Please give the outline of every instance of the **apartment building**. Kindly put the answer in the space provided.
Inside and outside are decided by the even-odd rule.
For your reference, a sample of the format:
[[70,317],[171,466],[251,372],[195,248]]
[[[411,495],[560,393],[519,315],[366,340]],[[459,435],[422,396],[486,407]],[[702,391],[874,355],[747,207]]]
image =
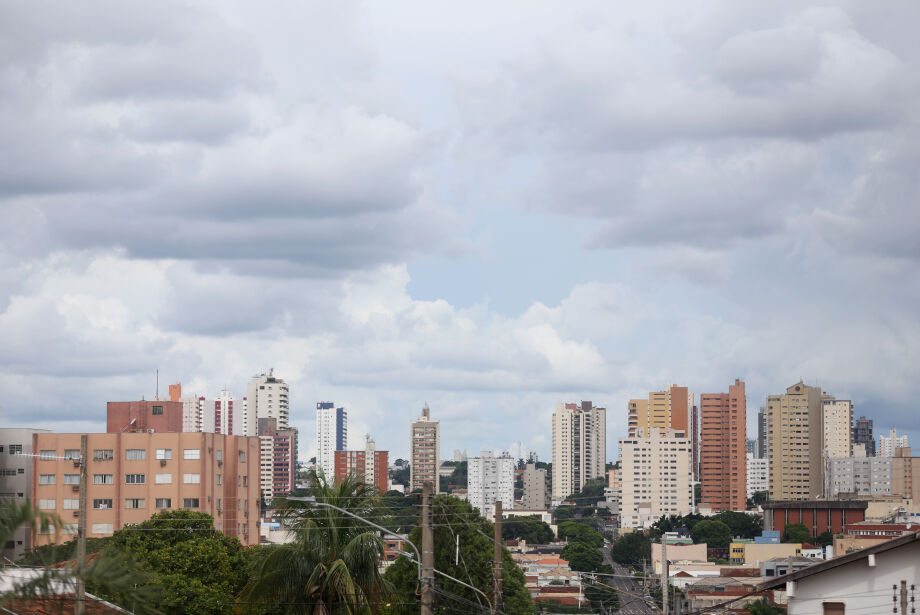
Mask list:
[[758,412],[757,419],[757,444],[754,456],[760,458],[766,458],[766,434],[767,430],[766,421],[766,411],[765,407],[761,407]]
[[375,489],[377,493],[382,494],[388,490],[388,463],[389,455],[388,451],[376,449],[375,441],[367,435],[364,450],[339,450],[334,452],[334,476],[336,481],[341,481],[349,475],[353,475]]
[[647,434],[651,428],[665,429],[669,428],[684,432],[691,440],[693,475],[694,480],[699,480],[699,468],[700,456],[699,441],[700,421],[697,408],[694,403],[694,396],[685,386],[667,385],[664,390],[650,392],[647,399],[633,399],[628,402],[628,436],[633,437],[640,428]]
[[275,418],[278,429],[289,429],[289,386],[282,378],[273,377],[273,369],[267,374],[262,373],[256,376],[248,383],[246,396],[242,416],[243,428],[238,435],[253,436],[258,434],[258,418]]
[[345,450],[347,446],[347,410],[343,407],[336,408],[334,402],[318,402],[316,408],[316,466],[329,481],[335,475],[335,452]]
[[157,512],[184,508],[208,513],[214,517],[217,529],[247,545],[259,543],[259,438],[200,433],[152,433],[145,431],[96,434],[35,433],[31,446],[38,456],[33,458],[31,493],[40,510],[58,515],[65,523],[61,535],[33,531],[32,540],[36,546],[71,540],[76,533],[80,497],[81,439],[86,436],[87,448],[87,536],[105,537],[129,524],[141,523]]
[[203,397],[199,399],[199,419],[200,431],[211,433],[219,433],[227,435],[256,435],[254,434],[245,434],[244,409],[246,404],[245,400],[236,400],[228,390],[222,389],[216,398],[210,399]]
[[768,395],[766,406],[767,434],[767,457],[769,461],[770,489],[770,500],[806,500],[820,497],[824,487],[824,463],[823,454],[824,434],[822,421],[823,417],[823,397],[821,389],[799,382],[787,388],[785,394]]
[[765,458],[759,458],[752,455],[747,455],[746,460],[746,495],[748,499],[756,493],[769,490],[769,461]]
[[[32,475],[33,461],[31,456],[33,452],[33,435],[37,433],[51,433],[47,430],[23,428],[2,428],[0,432],[0,498],[11,500],[20,503],[31,497]],[[19,527],[2,547],[2,555],[5,562],[15,561],[25,552],[32,548],[31,532],[29,528]]]
[[894,457],[897,449],[904,448],[909,448],[908,435],[897,436],[897,429],[891,429],[887,437],[880,435],[878,439],[879,443],[877,450],[877,455],[881,457]]
[[541,510],[548,509],[550,505],[550,491],[548,488],[548,483],[547,470],[543,468],[537,468],[535,463],[527,463],[522,475],[523,489],[522,508],[530,510]]
[[663,432],[658,428],[651,428],[647,436],[643,428],[638,428],[634,437],[620,439],[621,470],[620,475],[621,486],[620,523],[623,528],[647,527],[663,515],[686,515],[693,511],[692,493],[691,440],[685,432],[667,428]]
[[588,480],[605,477],[606,449],[606,408],[594,407],[591,401],[583,401],[579,404],[571,403],[557,403],[553,418],[552,445],[552,500],[559,501],[582,490]]
[[850,457],[853,455],[852,436],[853,412],[853,403],[849,400],[839,400],[829,397],[822,400],[823,408],[824,453],[825,459]]
[[509,454],[494,455],[493,451],[481,451],[480,456],[467,458],[467,468],[468,480],[467,485],[468,493],[467,498],[471,506],[479,511],[484,516],[493,516],[495,503],[501,500],[503,510],[511,510],[514,506],[514,477],[515,463]]
[[287,494],[293,491],[296,472],[296,441],[294,429],[279,429],[275,418],[258,418],[260,449],[260,482],[262,497],[269,502],[276,496]]
[[169,385],[169,401],[182,403],[182,432],[194,432],[203,431],[201,423],[201,402],[205,399],[196,395],[183,397],[182,387],[181,382]]
[[875,441],[873,431],[873,420],[862,416],[855,420],[853,427],[853,438],[854,445],[863,445],[865,451],[865,455],[869,457],[875,456]]
[[737,511],[746,510],[747,485],[746,476],[746,400],[745,383],[737,378],[726,393],[705,393],[700,396],[701,431],[700,436],[700,461],[701,503],[709,505],[713,511],[733,510]]
[[107,402],[107,433],[136,432],[181,432],[183,427],[183,414],[184,408],[182,402],[162,400],[140,400],[142,401]]
[[410,477],[409,492],[422,488],[425,482],[431,482],[435,493],[438,489],[438,471],[440,463],[440,436],[439,422],[431,420],[430,410],[426,403],[418,419],[412,422],[410,428]]
[[828,466],[829,497],[835,498],[842,494],[857,495],[891,495],[893,486],[893,458],[879,457],[849,457],[829,459]]

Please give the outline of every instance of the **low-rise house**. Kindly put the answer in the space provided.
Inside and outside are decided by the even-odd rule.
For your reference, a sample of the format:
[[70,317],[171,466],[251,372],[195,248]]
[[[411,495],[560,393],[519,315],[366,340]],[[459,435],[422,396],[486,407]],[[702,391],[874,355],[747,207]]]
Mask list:
[[920,577],[920,533],[911,533],[873,546],[852,552],[764,582],[757,587],[766,590],[785,590],[788,603],[788,615],[799,615],[821,613],[828,615],[838,615],[870,613],[882,613],[893,607],[897,613],[904,591],[909,605],[911,587]]
[[786,574],[812,566],[816,563],[814,559],[806,557],[796,556],[798,557],[783,557],[773,558],[760,564],[761,576],[765,578],[770,578]]
[[[730,600],[737,600],[731,603],[730,608],[738,609],[749,603],[760,600],[763,596],[757,595],[749,595],[757,589],[757,580],[749,578],[711,577],[699,580],[695,583],[687,585],[684,590],[689,602],[689,608],[691,612],[708,609]],[[767,599],[772,601],[772,596]]]

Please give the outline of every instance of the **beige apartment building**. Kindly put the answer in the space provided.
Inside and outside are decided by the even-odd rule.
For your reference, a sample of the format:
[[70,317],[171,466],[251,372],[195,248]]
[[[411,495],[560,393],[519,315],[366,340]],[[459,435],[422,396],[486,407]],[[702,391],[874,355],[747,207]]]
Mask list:
[[621,466],[620,471],[621,490],[620,523],[623,528],[647,527],[663,515],[685,515],[693,512],[692,492],[691,441],[683,431],[668,429],[662,434],[659,429],[654,428],[646,435],[643,429],[639,429],[634,437],[620,439]]
[[[214,517],[216,529],[249,545],[259,543],[260,461],[259,438],[205,433],[169,433],[126,432],[87,434],[87,537],[106,537],[129,524],[141,523],[158,512],[183,508],[208,513]],[[40,510],[58,515],[66,524],[59,536],[51,531],[32,536],[35,546],[72,540],[76,533],[80,499],[80,478],[81,434],[36,433],[33,437],[32,495]]]
[[552,500],[559,501],[580,491],[588,480],[605,477],[606,454],[606,408],[594,407],[591,401],[583,401],[579,404],[571,403],[557,403],[553,418],[552,441]]
[[823,424],[824,406],[821,388],[808,386],[801,381],[785,389],[785,394],[768,396],[766,404],[767,439],[767,457],[769,461],[770,500],[806,500],[821,497],[824,486],[824,460],[823,456],[824,434]]
[[439,422],[431,420],[429,407],[425,404],[418,420],[412,421],[410,431],[410,477],[409,492],[422,488],[424,482],[432,482],[434,492],[439,491],[438,471],[440,463],[440,451]]
[[541,510],[548,509],[550,504],[549,493],[547,489],[548,478],[547,477],[547,470],[543,468],[536,468],[535,463],[527,463],[522,476],[523,487],[522,508],[532,510]]
[[638,429],[642,429],[644,433],[649,433],[650,428],[656,428],[662,431],[669,428],[687,433],[691,433],[692,423],[691,411],[694,405],[694,395],[689,392],[687,387],[671,385],[660,391],[650,392],[647,399],[630,399],[628,405],[628,437],[634,437]]
[[853,450],[852,432],[853,428],[853,403],[849,400],[838,400],[826,395],[823,400],[823,423],[825,459],[853,457]]

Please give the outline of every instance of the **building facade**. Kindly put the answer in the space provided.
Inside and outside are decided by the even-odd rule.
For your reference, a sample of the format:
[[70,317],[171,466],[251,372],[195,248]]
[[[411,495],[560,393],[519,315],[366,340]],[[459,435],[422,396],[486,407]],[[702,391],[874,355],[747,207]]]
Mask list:
[[713,511],[733,510],[737,511],[746,510],[746,395],[744,382],[736,379],[727,393],[702,394],[700,398],[701,420],[700,447],[700,463],[701,503],[709,505]]
[[276,419],[270,418],[262,418],[258,420],[260,448],[260,483],[262,496],[267,502],[279,495],[287,494],[293,491],[296,473],[296,446],[294,429],[278,429]]
[[583,401],[579,404],[569,403],[557,403],[553,418],[552,443],[552,500],[559,501],[582,490],[588,480],[605,477],[606,453],[606,408],[596,407],[589,401]]
[[244,409],[246,402],[241,400],[236,400],[228,390],[222,389],[217,398],[209,399],[203,397],[199,399],[199,431],[210,433],[218,433],[228,435],[256,435],[254,434],[245,434]]
[[893,459],[882,457],[848,457],[829,459],[829,497],[835,498],[842,494],[857,495],[891,495],[893,491]]
[[334,402],[318,402],[316,408],[316,468],[322,471],[327,480],[335,475],[335,451],[344,451],[347,447],[347,410],[343,407],[336,408]]
[[493,515],[495,503],[501,500],[503,509],[510,510],[514,508],[514,475],[515,463],[509,454],[494,455],[492,451],[481,451],[480,456],[468,458],[467,475],[468,500],[471,506],[479,510],[483,516]]
[[853,412],[853,403],[849,400],[839,400],[831,398],[824,398],[823,402],[824,455],[826,459],[849,457],[853,457],[852,436]]
[[768,396],[766,407],[767,433],[767,457],[769,461],[770,489],[770,498],[774,500],[804,500],[818,498],[824,489],[823,426],[823,398],[821,389],[799,382],[787,388],[784,394]]
[[[47,430],[23,428],[2,428],[0,432],[0,497],[20,504],[31,497],[32,492],[33,446],[33,435],[39,433],[51,433]],[[2,547],[2,554],[6,562],[14,562],[24,553],[32,548],[31,530],[26,527],[19,527]]]
[[282,379],[273,376],[273,369],[267,374],[261,374],[254,376],[247,386],[247,394],[242,415],[242,429],[238,435],[253,436],[258,434],[258,418],[275,418],[278,429],[289,429],[289,385]]
[[431,420],[430,410],[426,403],[418,419],[412,422],[410,428],[410,477],[409,492],[422,488],[425,482],[431,482],[435,493],[438,489],[438,471],[440,463],[440,437],[439,422]]
[[747,455],[746,460],[746,495],[749,499],[754,493],[769,491],[769,466],[767,458],[759,458],[752,455]]
[[908,435],[897,436],[897,429],[891,429],[887,437],[880,435],[878,439],[879,443],[877,450],[877,456],[884,457],[894,457],[897,449],[904,448],[909,448]]
[[875,456],[875,441],[873,431],[873,420],[862,416],[855,420],[853,428],[853,440],[854,444],[860,444],[864,446],[866,456],[870,457]]
[[[109,536],[126,525],[141,523],[155,513],[167,510],[186,509],[205,512],[214,517],[215,527],[226,535],[237,537],[245,546],[259,542],[259,439],[203,433],[151,432],[86,433],[87,445],[87,537]],[[81,434],[35,433],[33,437],[33,481],[31,491],[40,510],[58,515],[64,522],[63,532],[57,537],[52,529],[47,533],[33,533],[34,545],[71,541],[76,534],[80,495],[80,469]]]
[[693,511],[692,492],[691,441],[684,432],[666,428],[664,434],[657,428],[651,429],[647,437],[641,427],[633,438],[620,439],[621,468],[620,473],[621,486],[620,523],[622,528],[646,527],[664,515],[686,515]]
[[761,407],[758,412],[757,419],[757,427],[758,431],[757,436],[757,444],[754,457],[766,458],[766,435],[767,431],[766,420],[766,407]]
[[339,450],[334,452],[334,474],[336,481],[340,481],[351,475],[356,477],[375,489],[377,493],[384,494],[388,489],[388,451],[376,449],[375,441],[371,437],[366,437],[365,450]]
[[525,467],[522,478],[523,484],[523,489],[522,508],[532,510],[543,510],[549,508],[550,502],[550,491],[548,488],[548,483],[547,470],[543,468],[538,469],[534,463],[528,463]]

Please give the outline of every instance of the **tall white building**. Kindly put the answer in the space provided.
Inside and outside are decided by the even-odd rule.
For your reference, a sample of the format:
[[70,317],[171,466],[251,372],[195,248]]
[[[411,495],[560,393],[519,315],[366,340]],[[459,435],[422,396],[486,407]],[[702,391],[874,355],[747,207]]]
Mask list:
[[852,450],[853,403],[849,400],[840,400],[825,396],[822,400],[823,407],[824,449],[825,459],[851,457]]
[[875,456],[882,457],[894,457],[896,449],[901,448],[909,448],[908,435],[897,436],[896,429],[890,429],[888,437],[879,435],[879,447]]
[[693,512],[692,449],[692,442],[685,432],[667,428],[663,432],[657,428],[651,428],[647,437],[643,428],[637,428],[635,437],[620,439],[621,473],[621,487],[620,520],[622,528],[646,527],[664,515],[685,515]]
[[223,389],[216,399],[199,398],[199,431],[210,433],[216,433],[228,435],[244,435],[243,431],[245,427],[244,420],[245,410],[244,412],[245,402],[237,399],[227,390]]
[[590,401],[583,401],[579,404],[571,403],[557,403],[553,418],[552,445],[552,500],[559,501],[582,490],[587,481],[596,478],[605,478],[606,448],[606,408],[594,407]]
[[342,407],[336,408],[334,402],[318,402],[316,408],[316,466],[324,475],[328,481],[332,481],[335,474],[335,451],[347,450],[347,411]]
[[281,379],[273,376],[273,369],[267,374],[261,374],[253,377],[247,388],[247,395],[242,417],[243,431],[240,435],[253,436],[258,436],[258,418],[275,418],[278,429],[289,429],[289,386]]
[[769,459],[756,457],[751,454],[747,454],[746,459],[746,467],[747,471],[746,480],[746,495],[748,499],[755,493],[769,490]]
[[514,499],[514,471],[515,463],[511,456],[506,454],[495,456],[492,451],[481,451],[480,456],[468,458],[468,485],[468,502],[484,516],[494,513],[494,506],[497,501],[501,501],[503,510],[513,509]]

